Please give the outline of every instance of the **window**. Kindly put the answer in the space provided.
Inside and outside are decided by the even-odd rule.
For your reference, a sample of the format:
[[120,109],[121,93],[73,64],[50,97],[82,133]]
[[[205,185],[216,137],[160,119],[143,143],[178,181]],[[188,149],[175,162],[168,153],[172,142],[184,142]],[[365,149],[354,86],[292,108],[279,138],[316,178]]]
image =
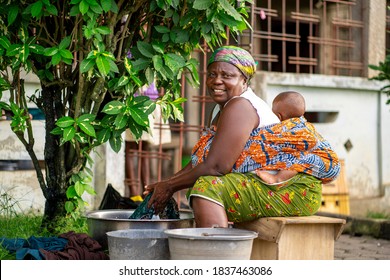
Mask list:
[[329,75],[352,76],[364,76],[364,60],[363,35],[362,6],[361,1],[349,0],[257,0],[250,6],[250,20],[253,30],[247,30],[240,38],[240,45],[250,50],[255,59],[259,61],[259,70],[281,72],[304,73],[312,73]]

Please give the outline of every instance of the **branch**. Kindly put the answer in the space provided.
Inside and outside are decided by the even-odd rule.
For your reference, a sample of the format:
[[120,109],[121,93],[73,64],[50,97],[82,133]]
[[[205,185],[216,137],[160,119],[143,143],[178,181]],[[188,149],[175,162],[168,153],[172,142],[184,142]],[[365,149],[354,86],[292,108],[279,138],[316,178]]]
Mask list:
[[42,171],[39,164],[39,161],[33,149],[33,146],[28,143],[27,142],[25,138],[23,133],[15,133],[19,139],[25,147],[29,155],[32,160],[37,176],[40,185],[44,196],[46,198],[48,198],[48,194],[47,187]]

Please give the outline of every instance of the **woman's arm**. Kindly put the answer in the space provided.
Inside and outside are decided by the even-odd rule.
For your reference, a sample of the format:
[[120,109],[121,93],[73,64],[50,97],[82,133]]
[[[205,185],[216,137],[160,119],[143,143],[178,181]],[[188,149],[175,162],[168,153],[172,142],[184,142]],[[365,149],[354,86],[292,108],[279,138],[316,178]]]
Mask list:
[[249,101],[243,98],[235,98],[228,103],[222,111],[218,121],[218,128],[207,157],[205,161],[192,168],[186,167],[170,178],[169,179],[146,186],[146,192],[154,191],[149,203],[149,207],[154,206],[156,213],[162,212],[167,202],[174,193],[180,190],[187,188],[192,187],[196,180],[201,176],[209,175],[220,176],[230,172],[233,165],[241,153],[253,129],[257,126],[259,121],[257,113]]

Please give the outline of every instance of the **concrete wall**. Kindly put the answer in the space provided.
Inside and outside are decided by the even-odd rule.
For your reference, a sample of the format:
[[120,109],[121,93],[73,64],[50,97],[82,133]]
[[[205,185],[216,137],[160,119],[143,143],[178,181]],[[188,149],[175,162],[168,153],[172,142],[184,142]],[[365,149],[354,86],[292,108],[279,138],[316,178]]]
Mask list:
[[[0,203],[2,206],[0,210],[4,210],[7,206],[14,205],[14,209],[21,212],[26,212],[30,211],[37,212],[43,212],[45,201],[34,169],[29,170],[16,170],[10,171],[0,170]],[[9,120],[0,120],[0,160],[31,160],[24,146],[12,131]],[[44,160],[44,145],[45,125],[43,120],[32,120],[32,124],[34,132],[34,141],[35,139],[34,149],[39,160]],[[40,86],[37,77],[32,75],[25,75],[25,88],[26,92],[34,93]],[[4,92],[2,100],[6,101],[8,97],[6,92]],[[28,107],[33,108],[37,107],[32,102]]]
[[[385,105],[386,96],[377,92],[384,85],[362,78],[355,78],[334,76],[295,74],[261,72],[256,76],[253,86],[258,94],[270,104],[275,96],[281,91],[292,90],[301,92],[306,99],[307,111],[316,112],[334,112],[334,119],[329,122],[315,124],[318,130],[331,144],[341,159],[345,159],[345,169],[347,184],[349,191],[351,215],[364,215],[369,211],[383,211],[388,212],[388,206],[390,202],[390,146],[386,143],[390,143],[390,106]],[[348,141],[352,146],[348,151],[346,147]]]

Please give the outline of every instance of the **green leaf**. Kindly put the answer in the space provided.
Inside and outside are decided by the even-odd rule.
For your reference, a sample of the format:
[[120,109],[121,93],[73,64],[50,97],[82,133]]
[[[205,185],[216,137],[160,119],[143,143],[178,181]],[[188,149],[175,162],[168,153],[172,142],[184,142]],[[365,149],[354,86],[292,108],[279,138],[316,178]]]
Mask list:
[[110,59],[109,61],[108,59],[110,66],[110,71],[115,73],[119,73],[119,69],[115,62],[116,61],[114,61]]
[[24,63],[25,63],[29,55],[29,49],[27,45],[23,45],[23,46],[20,50],[20,54],[19,59]]
[[60,49],[60,51],[59,51],[62,58],[67,59],[73,60],[73,56],[71,52],[69,50],[65,49]]
[[46,5],[46,10],[49,14],[57,16],[58,15],[58,11],[56,7],[53,5]]
[[105,26],[99,26],[101,27],[97,27],[95,30],[99,33],[105,35],[107,35],[111,33],[111,31],[109,27]]
[[172,104],[172,110],[174,117],[174,119],[179,121],[184,122],[183,108],[180,106],[176,106]]
[[129,101],[128,106],[137,106],[139,108],[140,106],[144,106],[147,102],[151,102],[149,96],[140,95],[133,98],[135,99],[132,99],[132,102],[130,102]]
[[75,191],[78,197],[81,197],[83,194],[85,189],[84,188],[84,184],[83,184],[79,181],[77,181],[74,186]]
[[174,41],[176,43],[185,43],[189,41],[189,35],[188,31],[184,30],[176,30],[176,37]]
[[153,83],[154,81],[154,72],[151,68],[147,68],[145,72],[145,75],[149,85]]
[[77,196],[77,194],[73,185],[69,187],[68,188],[66,192],[66,195],[68,199],[71,199]]
[[[103,10],[102,9],[99,5],[90,5],[90,9],[96,14],[102,14]],[[87,1],[88,3],[88,0]]]
[[72,213],[74,211],[75,207],[74,203],[70,201],[66,201],[65,204],[65,208],[67,212],[68,213]]
[[10,42],[7,37],[3,36],[1,36],[0,39],[0,44],[4,49],[8,49],[11,45]]
[[119,12],[119,9],[115,1],[116,0],[112,0],[111,5],[112,3],[111,7],[111,11],[116,14]]
[[233,17],[226,13],[222,13],[224,12],[218,14],[218,17],[224,25],[231,26],[236,26],[240,23],[238,21],[233,18]]
[[97,141],[100,143],[104,143],[110,139],[111,135],[111,133],[110,129],[103,129],[99,131],[98,131],[96,135]]
[[234,8],[229,2],[228,0],[220,0],[219,2],[222,7],[227,13],[228,14],[232,16],[235,20],[240,21],[242,20],[241,16]]
[[94,128],[90,123],[86,122],[82,122],[78,123],[78,125],[83,132],[92,137],[96,137],[95,129]]
[[75,120],[72,118],[68,116],[64,116],[66,117],[63,117],[57,120],[56,124],[58,127],[65,128],[71,126],[75,123]]
[[110,115],[114,115],[118,114],[123,111],[123,110],[125,106],[122,102],[118,101],[112,101],[108,103],[107,103],[104,107],[102,111],[107,114]]
[[54,47],[50,47],[52,48],[46,48],[44,51],[44,55],[47,56],[52,56],[58,52],[59,51],[58,48]]
[[129,77],[127,76],[122,76],[119,80],[117,84],[118,87],[122,87],[129,83]]
[[70,10],[69,15],[75,17],[78,15],[79,15],[80,12],[79,7],[77,4],[76,6],[72,6]]
[[163,67],[163,60],[161,56],[159,55],[154,55],[152,61],[153,59],[153,63],[154,67],[157,71],[161,71],[161,70]]
[[38,45],[29,45],[29,49],[34,53],[39,54],[43,54],[44,50],[44,48],[42,46]]
[[90,70],[95,64],[95,59],[89,59],[87,58],[82,61],[80,65],[80,69],[81,73],[84,73]]
[[71,38],[72,37],[68,36],[64,38],[60,43],[58,47],[60,49],[64,49],[68,48],[71,42]]
[[122,138],[119,136],[115,136],[117,137],[111,137],[109,141],[110,145],[114,152],[115,151],[117,154],[120,151],[122,143]]
[[13,56],[17,55],[21,51],[22,47],[21,45],[17,44],[12,44],[7,50],[7,56]]
[[110,70],[110,64],[108,60],[105,56],[101,55],[99,55],[96,60],[96,64],[100,73],[104,76],[107,76]]
[[12,25],[12,24],[16,19],[18,15],[19,11],[19,7],[14,5],[10,7],[8,13],[8,26]]
[[89,4],[84,0],[82,0],[79,5],[79,9],[82,15],[84,15],[88,12],[89,8]]
[[63,132],[63,137],[62,137],[64,142],[65,142],[69,141],[73,139],[75,135],[75,128],[72,126],[68,126],[70,127],[66,127]]
[[166,65],[174,72],[175,72],[179,69],[184,67],[186,64],[186,63],[183,57],[180,56],[172,53],[167,53],[169,54],[164,55],[164,60]]
[[85,133],[76,132],[74,139],[78,142],[81,143],[85,144],[88,143],[88,140]]
[[144,113],[148,115],[152,114],[156,107],[156,103],[151,101],[145,108],[144,106]]
[[112,0],[101,0],[100,3],[104,12],[106,12],[110,11],[112,4],[111,5]]
[[136,108],[129,108],[129,111],[130,115],[136,123],[142,126],[147,126],[149,125],[148,116],[142,111]]
[[161,34],[168,33],[170,32],[170,30],[167,26],[163,26],[157,25],[159,26],[154,26],[154,27],[158,33],[163,33]]
[[115,124],[116,129],[121,129],[125,128],[126,125],[128,121],[129,117],[126,115],[122,113],[121,113],[117,115],[115,119],[114,126]]
[[89,185],[85,184],[84,187],[86,192],[92,195],[96,195],[96,191]]
[[63,129],[59,127],[55,127],[50,133],[54,135],[62,135],[63,133]]
[[60,63],[61,62],[61,58],[62,58],[60,53],[57,52],[57,53],[53,55],[51,61],[52,65],[56,65]]
[[96,119],[96,115],[90,114],[85,114],[81,115],[77,120],[77,123],[82,122],[91,122],[95,120]]
[[138,123],[133,122],[129,122],[128,125],[128,127],[135,139],[140,139],[142,136],[144,130],[143,129],[144,127],[137,124]]
[[137,46],[140,53],[146,57],[151,58],[154,56],[154,51],[152,46],[148,43],[141,41],[137,41]]
[[197,10],[206,10],[211,6],[212,2],[211,0],[195,0],[193,4],[193,8]]
[[36,1],[38,2],[33,3],[31,7],[31,14],[33,17],[37,17],[41,15],[43,6],[43,3],[40,1]]
[[132,75],[131,78],[137,85],[139,87],[140,87],[144,84],[143,83],[138,76],[134,75]]
[[138,59],[132,63],[134,72],[135,72],[146,69],[150,64],[150,60],[148,60],[144,58],[139,58],[141,59]]

